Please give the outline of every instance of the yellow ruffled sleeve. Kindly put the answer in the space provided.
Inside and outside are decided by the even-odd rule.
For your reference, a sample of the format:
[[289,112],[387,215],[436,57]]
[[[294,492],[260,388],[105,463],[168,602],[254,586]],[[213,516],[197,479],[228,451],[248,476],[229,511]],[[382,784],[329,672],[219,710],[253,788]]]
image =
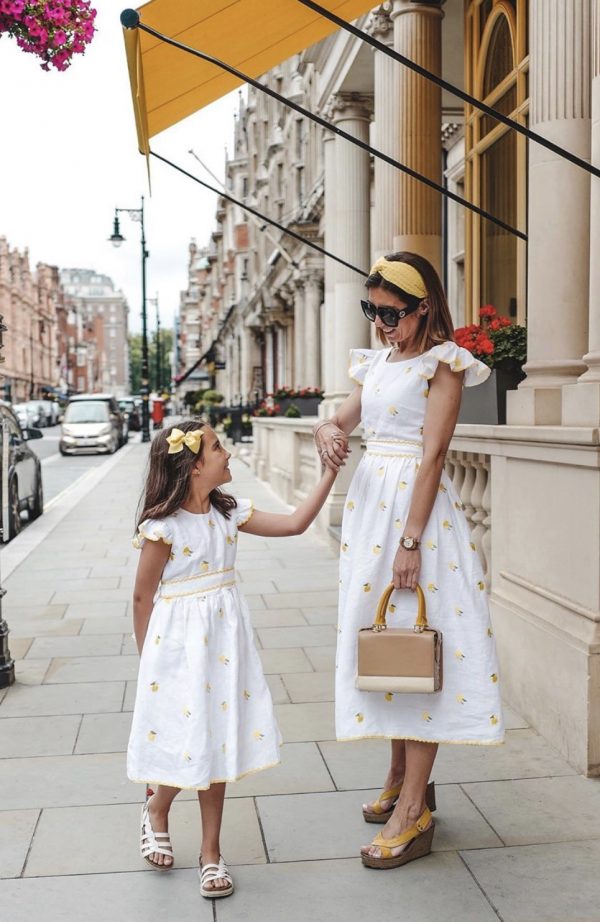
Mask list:
[[350,349],[349,370],[349,377],[358,384],[363,385],[367,373],[372,363],[374,358],[379,350],[365,349]]
[[133,546],[140,551],[145,541],[148,540],[156,542],[161,541],[170,546],[173,542],[173,534],[171,526],[167,520],[146,519],[139,525],[137,534],[133,540]]
[[453,372],[464,372],[464,387],[470,387],[483,383],[489,376],[492,370],[488,366],[477,359],[467,350],[453,342],[448,341],[435,346],[421,357],[421,375],[427,379],[433,378],[440,362],[447,364]]
[[234,513],[235,523],[238,528],[248,522],[254,511],[254,506],[252,501],[248,499],[237,499],[237,507]]

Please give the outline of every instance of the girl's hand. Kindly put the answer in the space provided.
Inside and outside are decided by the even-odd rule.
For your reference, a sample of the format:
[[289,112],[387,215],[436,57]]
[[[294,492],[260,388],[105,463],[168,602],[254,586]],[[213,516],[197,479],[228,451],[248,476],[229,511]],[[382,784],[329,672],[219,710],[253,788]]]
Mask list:
[[315,442],[322,464],[332,471],[338,472],[341,466],[345,465],[345,460],[350,452],[348,445],[348,438],[345,432],[333,422],[329,422],[324,425],[321,425],[315,435]]
[[421,568],[421,552],[419,549],[415,550],[407,550],[400,545],[395,556],[393,566],[393,576],[392,580],[393,584],[396,589],[410,589],[414,591],[418,582]]

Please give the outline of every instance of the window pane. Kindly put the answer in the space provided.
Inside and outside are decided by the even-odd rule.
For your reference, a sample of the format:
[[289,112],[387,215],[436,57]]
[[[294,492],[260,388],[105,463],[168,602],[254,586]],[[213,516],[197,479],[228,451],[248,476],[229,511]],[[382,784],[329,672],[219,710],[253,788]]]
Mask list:
[[[514,83],[507,92],[498,100],[494,103],[493,108],[505,115],[509,115],[517,107],[517,87]],[[487,116],[482,116],[481,125],[480,137],[483,137],[499,123],[497,119]]]
[[[517,237],[483,218],[481,225],[481,304],[493,304],[501,315],[514,316],[516,311],[517,279]],[[515,227],[516,223],[516,134],[510,130],[481,156],[481,205],[488,212]]]
[[502,15],[498,19],[495,24],[488,49],[484,78],[483,93],[485,98],[514,68],[510,31],[506,17]]

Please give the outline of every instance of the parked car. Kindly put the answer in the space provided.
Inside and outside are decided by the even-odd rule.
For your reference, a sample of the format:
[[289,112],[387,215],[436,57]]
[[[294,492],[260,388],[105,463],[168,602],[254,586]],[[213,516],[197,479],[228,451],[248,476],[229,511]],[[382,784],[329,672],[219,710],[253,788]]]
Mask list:
[[19,424],[23,430],[35,427],[38,415],[30,402],[12,404],[12,409],[17,418]]
[[122,398],[119,402],[119,407],[124,415],[128,416],[128,431],[141,431],[141,413],[136,404],[133,398]]
[[[15,413],[7,403],[0,403],[0,420],[3,424],[0,430],[0,449],[2,449],[4,432],[8,437],[9,444],[8,453],[8,520],[6,524],[6,532],[3,537],[6,542],[19,533],[22,527],[21,512],[27,510],[29,519],[33,520],[43,513],[43,493],[41,461],[27,444],[29,440],[42,438],[43,434],[40,430],[32,427],[21,427]],[[0,463],[0,497],[2,494],[3,469]]]
[[34,425],[36,427],[43,427],[47,425],[46,420],[46,412],[42,400],[31,400],[27,402],[31,409],[35,420]]
[[114,453],[126,440],[124,421],[114,396],[105,394],[89,394],[72,397],[66,407],[62,421],[59,448],[61,455],[75,454],[81,451],[94,453],[101,452]]

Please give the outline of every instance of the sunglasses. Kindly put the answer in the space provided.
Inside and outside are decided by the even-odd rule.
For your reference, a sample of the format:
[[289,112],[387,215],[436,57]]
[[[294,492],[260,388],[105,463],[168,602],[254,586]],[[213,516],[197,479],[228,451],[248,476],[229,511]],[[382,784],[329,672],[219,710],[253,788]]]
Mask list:
[[403,318],[413,313],[419,308],[420,302],[402,309],[398,309],[390,306],[383,306],[379,307],[367,300],[361,300],[361,307],[365,317],[373,323],[378,315],[385,327],[395,328]]

